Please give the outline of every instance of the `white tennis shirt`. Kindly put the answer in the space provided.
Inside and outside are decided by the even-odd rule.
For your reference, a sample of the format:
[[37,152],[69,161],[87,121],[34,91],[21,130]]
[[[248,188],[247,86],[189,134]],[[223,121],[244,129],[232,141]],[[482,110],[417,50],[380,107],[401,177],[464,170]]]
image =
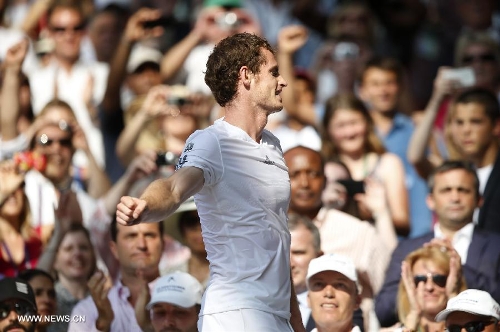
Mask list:
[[203,170],[205,182],[201,191],[194,196],[201,222],[204,241],[210,266],[210,280],[203,298],[201,315],[247,308],[269,312],[284,318],[290,319],[290,296],[291,292],[289,252],[290,248],[290,235],[287,224],[287,214],[290,196],[290,183],[279,140],[268,131],[264,130],[260,144],[256,142],[243,130],[219,119],[212,126],[192,134],[188,140],[177,167],[193,166]]

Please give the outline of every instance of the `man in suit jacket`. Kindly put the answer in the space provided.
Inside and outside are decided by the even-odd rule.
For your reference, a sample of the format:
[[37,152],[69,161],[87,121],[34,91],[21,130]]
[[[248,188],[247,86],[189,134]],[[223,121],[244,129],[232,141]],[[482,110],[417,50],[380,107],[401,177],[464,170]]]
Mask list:
[[380,322],[381,326],[390,326],[397,322],[396,305],[396,299],[401,272],[401,263],[409,253],[419,248],[426,243],[443,246],[443,251],[448,246],[452,246],[460,255],[463,267],[463,272],[468,287],[487,291],[498,301],[500,297],[500,288],[498,284],[500,280],[500,235],[486,232],[475,227],[472,221],[475,208],[480,205],[482,199],[479,194],[479,181],[475,170],[470,163],[458,161],[448,161],[436,168],[429,178],[428,184],[430,192],[427,198],[427,204],[436,214],[438,220],[433,232],[417,238],[402,241],[394,251],[387,272],[384,284],[375,301],[375,311]]

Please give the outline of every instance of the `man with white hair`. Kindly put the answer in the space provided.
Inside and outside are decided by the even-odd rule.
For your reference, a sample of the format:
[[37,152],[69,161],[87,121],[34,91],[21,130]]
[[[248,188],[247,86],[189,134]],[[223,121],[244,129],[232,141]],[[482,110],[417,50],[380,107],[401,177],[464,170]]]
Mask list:
[[311,309],[311,314],[316,324],[316,328],[311,332],[361,332],[360,327],[353,325],[353,312],[358,309],[361,301],[360,288],[354,264],[348,257],[336,254],[327,254],[314,259],[310,262],[307,275],[307,286],[309,290],[308,297],[308,302]]
[[201,301],[203,293],[203,287],[195,278],[187,273],[178,271],[159,278],[156,283],[152,294],[151,301],[147,304],[146,309],[150,312],[151,322],[155,332],[164,331],[197,332],[197,326],[198,316],[201,306]]
[[463,328],[468,332],[496,332],[500,331],[500,305],[492,298],[490,294],[481,290],[469,289],[462,292],[455,297],[448,300],[447,307],[436,316],[436,321],[445,321],[446,331],[453,332],[461,332]]

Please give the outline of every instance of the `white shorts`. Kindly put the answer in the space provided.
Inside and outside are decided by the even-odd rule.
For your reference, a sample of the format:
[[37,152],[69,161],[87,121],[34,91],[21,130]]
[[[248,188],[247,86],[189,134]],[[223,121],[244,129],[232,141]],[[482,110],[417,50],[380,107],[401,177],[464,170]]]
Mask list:
[[199,332],[282,332],[293,332],[290,322],[284,318],[267,312],[253,309],[240,309],[220,313],[204,315],[200,316],[198,323],[198,328]]

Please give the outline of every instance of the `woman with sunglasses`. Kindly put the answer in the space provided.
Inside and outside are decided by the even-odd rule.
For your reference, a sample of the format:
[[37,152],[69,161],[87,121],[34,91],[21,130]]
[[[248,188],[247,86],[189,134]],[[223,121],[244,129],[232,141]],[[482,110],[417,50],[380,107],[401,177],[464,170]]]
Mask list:
[[445,308],[448,300],[456,295],[461,291],[466,289],[466,284],[461,272],[461,263],[460,258],[455,250],[450,250],[432,245],[418,249],[409,254],[402,263],[401,270],[401,279],[398,292],[397,301],[398,316],[402,325],[401,331],[405,332],[420,331],[435,332],[444,330],[444,324],[440,322],[435,322],[434,317]]

